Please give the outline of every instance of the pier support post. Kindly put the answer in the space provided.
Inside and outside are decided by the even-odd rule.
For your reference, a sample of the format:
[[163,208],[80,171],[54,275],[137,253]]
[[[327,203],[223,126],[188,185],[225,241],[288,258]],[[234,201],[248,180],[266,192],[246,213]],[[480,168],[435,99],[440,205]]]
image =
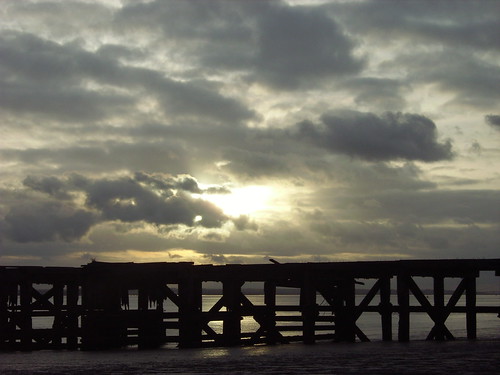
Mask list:
[[179,281],[178,289],[179,301],[179,348],[193,348],[201,346],[202,338],[202,324],[201,320],[202,300],[202,285],[200,281],[192,277],[188,278],[185,278]]
[[382,331],[382,341],[392,341],[392,304],[390,300],[391,294],[391,286],[389,277],[384,277],[379,280],[380,290],[380,308]]
[[265,316],[266,344],[271,345],[276,344],[277,340],[276,327],[276,283],[271,281],[266,281],[264,284],[264,294],[265,312]]
[[241,287],[243,282],[236,280],[223,281],[223,294],[224,304],[227,308],[227,312],[223,322],[223,346],[235,346],[240,344],[241,336]]
[[434,303],[435,319],[437,320],[435,324],[436,329],[434,337],[435,340],[441,341],[445,340],[444,323],[444,318],[445,314],[444,307],[444,276],[434,276],[433,280],[434,294]]
[[335,294],[334,299],[335,323],[335,341],[355,342],[356,338],[356,320],[358,316],[355,303],[355,282],[354,278],[347,277],[339,281]]
[[63,305],[64,289],[64,285],[59,282],[55,282],[53,286],[53,302],[54,310],[53,333],[52,344],[56,347],[61,347],[62,343],[62,337],[64,334],[64,320]]
[[306,344],[315,344],[315,323],[317,314],[316,297],[316,290],[308,273],[304,277],[303,284],[300,291],[300,305],[302,314],[303,332],[303,342]]
[[9,320],[8,301],[8,297],[9,285],[3,280],[1,280],[0,289],[0,350],[7,347],[7,342],[9,338]]
[[473,276],[468,276],[465,278],[466,282],[466,321],[467,339],[473,340],[477,338],[477,331],[476,308],[476,278]]
[[138,302],[139,314],[139,320],[138,325],[139,331],[138,338],[139,342],[138,343],[139,349],[145,349],[158,347],[165,342],[166,334],[163,324],[163,311],[157,309],[149,309],[150,300],[149,299],[151,289],[155,286],[147,285],[139,288]]
[[32,309],[31,305],[32,299],[32,282],[27,280],[23,280],[20,284],[20,306],[21,308],[19,322],[19,326],[21,330],[21,350],[31,350],[32,344]]
[[398,298],[399,312],[398,335],[398,340],[401,342],[405,342],[409,341],[410,323],[409,296],[409,287],[408,280],[409,276],[405,274],[401,274],[397,276],[397,288]]
[[78,335],[79,337],[78,328],[78,319],[79,313],[78,308],[79,290],[79,286],[76,282],[71,282],[67,284],[67,293],[66,297],[67,309],[66,323],[67,335],[67,348],[71,350],[77,349],[78,345]]

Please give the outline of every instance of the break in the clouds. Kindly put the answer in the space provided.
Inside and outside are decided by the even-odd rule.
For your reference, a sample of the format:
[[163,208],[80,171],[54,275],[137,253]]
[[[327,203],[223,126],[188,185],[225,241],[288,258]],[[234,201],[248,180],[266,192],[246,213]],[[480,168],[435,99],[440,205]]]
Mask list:
[[497,256],[500,229],[498,156],[500,140],[498,106],[500,87],[499,3],[495,1],[397,1],[183,1],[19,1],[9,0],[0,2],[0,210],[0,264],[80,264],[92,259],[119,261],[263,262],[270,257],[283,261],[485,257]]

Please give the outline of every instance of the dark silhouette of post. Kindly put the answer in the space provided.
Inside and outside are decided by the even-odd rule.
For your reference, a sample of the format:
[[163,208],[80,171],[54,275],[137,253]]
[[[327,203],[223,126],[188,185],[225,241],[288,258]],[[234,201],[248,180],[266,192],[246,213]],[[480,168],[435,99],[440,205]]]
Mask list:
[[380,291],[380,310],[382,330],[382,337],[383,341],[392,341],[392,304],[390,299],[391,297],[391,282],[389,277],[384,277],[379,279]]
[[240,344],[241,336],[241,287],[243,282],[236,280],[225,280],[223,283],[223,292],[224,306],[226,307],[227,311],[224,318],[223,325],[223,340],[224,346],[235,346]]
[[409,295],[409,291],[408,278],[410,277],[405,274],[401,274],[397,276],[397,292],[399,311],[398,336],[398,340],[403,342],[409,341],[410,325]]
[[466,282],[466,321],[467,339],[473,340],[477,338],[477,332],[476,309],[476,278],[473,276],[468,276],[465,278]]
[[270,345],[276,344],[277,340],[276,327],[276,283],[273,281],[266,281],[264,284],[264,296],[265,312],[264,319],[265,323],[266,341],[267,344]]
[[190,274],[183,276],[178,285],[179,301],[179,347],[184,348],[193,348],[201,346],[202,338],[201,316],[202,302],[202,290],[201,281],[197,280]]
[[439,341],[443,341],[445,339],[444,324],[445,317],[444,302],[444,277],[441,275],[437,276],[434,276],[433,280],[434,294],[434,314],[436,321],[436,330],[434,334],[434,338]]
[[315,344],[315,324],[317,314],[316,297],[316,290],[313,283],[312,284],[311,276],[307,270],[304,276],[303,283],[300,290],[300,306],[302,315],[303,335],[303,340],[305,344]]

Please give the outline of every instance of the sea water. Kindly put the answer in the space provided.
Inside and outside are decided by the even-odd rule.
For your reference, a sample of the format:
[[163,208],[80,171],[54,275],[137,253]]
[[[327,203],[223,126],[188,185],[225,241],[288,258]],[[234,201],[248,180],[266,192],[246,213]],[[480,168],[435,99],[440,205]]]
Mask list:
[[[498,374],[500,370],[500,319],[494,314],[477,314],[478,340],[466,341],[465,314],[451,313],[445,324],[458,340],[445,342],[431,342],[423,341],[432,327],[432,320],[424,313],[411,313],[411,341],[407,343],[381,341],[380,315],[376,313],[363,313],[357,323],[358,327],[373,341],[368,343],[334,343],[326,341],[310,346],[299,343],[270,346],[262,345],[247,347],[225,348],[178,349],[172,344],[153,350],[139,350],[135,347],[113,350],[91,352],[85,351],[47,350],[28,352],[0,352],[0,374],[254,374],[451,374]],[[477,295],[477,306],[498,306],[499,295]],[[298,295],[279,295],[277,299],[277,305],[297,305]],[[242,331],[255,331],[258,325],[250,316],[242,320]],[[203,310],[207,311],[221,296],[204,296]],[[393,313],[393,333],[396,341],[398,315]],[[249,296],[254,304],[262,304],[262,296]],[[133,296],[130,301],[130,308],[134,308],[136,301]],[[318,304],[324,303],[318,297]],[[221,329],[214,322],[216,330]],[[419,304],[413,300],[412,305]]]

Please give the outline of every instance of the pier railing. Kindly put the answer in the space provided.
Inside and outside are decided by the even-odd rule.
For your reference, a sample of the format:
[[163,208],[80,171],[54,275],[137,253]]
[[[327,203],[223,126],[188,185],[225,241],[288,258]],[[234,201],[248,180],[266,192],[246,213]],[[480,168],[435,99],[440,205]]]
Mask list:
[[[408,341],[410,337],[410,315],[428,314],[433,324],[426,338],[430,340],[452,340],[456,337],[446,324],[450,314],[464,314],[468,339],[477,339],[477,314],[500,314],[500,303],[484,306],[477,306],[477,279],[482,271],[492,271],[500,277],[500,259],[483,260],[420,260],[372,262],[299,263],[248,265],[195,265],[191,263],[109,263],[93,262],[79,268],[53,267],[0,267],[0,350],[72,349],[102,349],[136,345],[140,348],[158,347],[166,343],[176,343],[179,347],[226,346],[285,343],[297,341],[312,344],[319,340],[344,341],[370,341],[370,337],[359,328],[358,321],[364,313],[378,313],[382,341]],[[295,304],[283,305],[277,304],[277,296],[284,288],[297,296]],[[220,295],[208,308],[204,302],[207,287],[220,286]],[[260,304],[254,303],[248,295],[248,284],[263,297]],[[254,319],[251,332],[242,326],[242,319]],[[392,330],[394,317],[398,317],[397,333]],[[451,291],[445,282],[450,279],[456,280]],[[130,299],[137,297],[136,306],[131,306]]]

